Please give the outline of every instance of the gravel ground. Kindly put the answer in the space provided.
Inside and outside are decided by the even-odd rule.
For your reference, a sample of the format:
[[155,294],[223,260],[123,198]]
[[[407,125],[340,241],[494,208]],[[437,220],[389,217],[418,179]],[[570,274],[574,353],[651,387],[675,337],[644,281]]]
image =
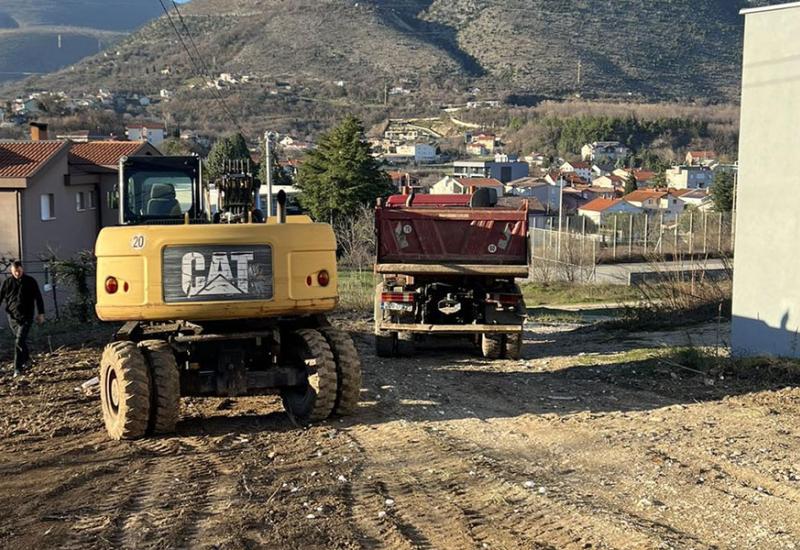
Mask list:
[[377,360],[367,320],[342,320],[354,336],[364,364],[364,386],[358,415],[301,430],[290,424],[277,398],[184,399],[177,436],[131,442],[110,442],[104,434],[97,397],[74,389],[95,374],[101,347],[93,343],[39,355],[34,373],[21,382],[5,377],[0,384],[0,547],[13,548],[373,548],[800,548],[800,391],[790,370],[765,377],[690,372],[659,350],[660,346],[717,342],[718,327],[696,327],[687,332],[621,334],[568,326],[528,326],[522,361],[483,361],[462,342],[439,342],[421,347],[413,358]]

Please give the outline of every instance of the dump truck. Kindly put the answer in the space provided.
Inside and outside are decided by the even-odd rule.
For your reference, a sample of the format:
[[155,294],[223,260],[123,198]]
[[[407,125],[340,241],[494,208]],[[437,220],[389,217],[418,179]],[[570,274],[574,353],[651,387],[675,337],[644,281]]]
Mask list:
[[492,190],[483,188],[470,195],[436,195],[414,194],[394,195],[378,203],[375,212],[377,243],[376,273],[379,277],[374,300],[374,325],[376,354],[383,357],[413,352],[415,341],[427,335],[461,335],[473,340],[486,358],[518,358],[521,352],[523,327],[526,311],[522,293],[515,280],[528,276],[529,256],[527,203],[523,201],[521,208],[503,208],[496,205],[497,197]]
[[354,412],[360,397],[361,369],[358,355],[349,334],[330,325],[325,315],[338,305],[336,243],[331,225],[312,222],[307,216],[286,216],[284,195],[278,194],[278,214],[264,221],[258,206],[258,182],[249,172],[227,173],[217,182],[221,209],[212,216],[206,189],[202,184],[202,167],[198,157],[127,157],[120,160],[120,180],[115,198],[120,212],[119,226],[103,228],[97,239],[97,315],[101,320],[123,324],[102,354],[99,373],[101,409],[108,434],[112,439],[130,439],[171,432],[177,427],[180,396],[238,396],[280,393],[286,411],[295,422],[304,424]]

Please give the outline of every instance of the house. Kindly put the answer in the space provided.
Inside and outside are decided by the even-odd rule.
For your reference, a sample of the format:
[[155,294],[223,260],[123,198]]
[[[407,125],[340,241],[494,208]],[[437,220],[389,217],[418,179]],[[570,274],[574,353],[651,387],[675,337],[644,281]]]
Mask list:
[[636,169],[619,168],[612,170],[612,174],[620,177],[626,182],[632,172],[639,187],[652,185],[655,179],[656,173],[652,171],[641,169]]
[[106,136],[95,134],[88,130],[81,130],[57,135],[56,140],[68,140],[76,143],[94,141],[98,141],[108,139],[109,136]]
[[707,189],[695,189],[687,190],[674,190],[674,194],[679,197],[687,207],[692,207],[701,211],[710,211],[713,207],[713,202]]
[[489,154],[489,152],[482,143],[469,143],[465,146],[467,154],[474,156],[485,156]]
[[497,143],[497,137],[494,133],[488,132],[482,132],[476,135],[473,135],[470,143],[480,145],[485,149],[488,154],[494,154]]
[[682,165],[671,168],[666,171],[666,178],[668,187],[679,189],[705,189],[710,187],[713,182],[714,176],[714,172],[707,167]]
[[108,193],[113,190],[118,180],[117,167],[120,156],[136,154],[160,154],[154,147],[144,142],[94,142],[74,144],[68,141],[48,140],[46,125],[37,125],[32,127],[31,141],[7,141],[0,144],[0,256],[20,258],[34,262],[51,251],[62,257],[69,257],[80,251],[93,249],[97,232],[104,226],[117,224],[119,216],[113,208],[108,208],[105,201]]
[[405,187],[412,188],[419,188],[419,178],[407,172],[399,171],[388,171],[387,174],[391,180],[394,188],[400,191]]
[[673,190],[667,191],[640,189],[621,197],[627,202],[641,208],[647,212],[657,212],[665,218],[663,219],[674,220],[685,210],[685,202],[681,200],[680,193]]
[[629,203],[622,199],[612,199],[598,198],[589,202],[578,208],[578,214],[586,217],[593,221],[595,224],[600,225],[606,221],[611,216],[618,214],[637,214],[642,212],[642,209]]
[[615,169],[615,164],[599,163],[593,163],[591,168],[592,176],[593,178],[605,176],[612,174]]
[[407,163],[414,163],[418,164],[431,163],[436,161],[438,157],[437,150],[434,146],[424,143],[417,143],[413,144],[408,144],[398,145],[391,147],[389,152],[382,156],[387,162],[396,164]]
[[549,161],[549,157],[542,153],[533,152],[522,159],[533,167],[543,168]]
[[731,352],[735,356],[774,356],[800,358],[800,288],[797,278],[800,262],[797,247],[800,230],[797,207],[800,202],[800,187],[791,169],[800,144],[798,117],[800,109],[800,42],[796,37],[800,22],[800,3],[789,3],[743,10],[745,17],[739,153],[739,171],[736,186],[736,250],[734,261]]
[[613,164],[620,160],[624,160],[630,153],[629,149],[618,141],[597,141],[592,143],[584,145],[581,150],[581,154],[582,160],[594,163],[608,163]]
[[410,120],[394,119],[390,119],[386,124],[382,132],[384,140],[394,143],[400,143],[437,140],[443,138],[442,134],[424,126],[419,125]]
[[507,183],[520,178],[529,176],[529,165],[525,162],[521,162],[516,160],[511,157],[500,156],[495,158],[495,161],[455,161],[453,164],[453,176],[457,178],[464,177],[493,178],[498,180],[503,183]]
[[616,188],[620,187],[624,187],[625,183],[625,179],[617,175],[613,174],[607,175],[596,178],[592,181],[592,185],[598,187]]
[[505,184],[505,195],[510,196],[517,196],[527,198],[535,197],[543,203],[546,203],[548,195],[552,186],[544,178],[524,177]]
[[708,166],[716,161],[716,154],[712,151],[690,151],[686,153],[685,164],[689,166]]
[[589,163],[581,161],[582,162],[565,162],[560,167],[561,173],[572,173],[577,174],[580,178],[586,182],[590,182],[592,174],[592,165]]
[[447,176],[434,184],[431,188],[430,194],[468,194],[472,193],[479,188],[488,188],[495,189],[498,197],[502,197],[504,190],[503,184],[499,180],[492,178],[477,177],[467,178],[459,178]]
[[126,135],[130,141],[147,141],[155,147],[159,147],[163,142],[165,138],[165,127],[162,123],[156,122],[143,122],[141,123],[132,123],[126,126]]
[[[119,160],[125,156],[158,156],[162,155],[153,145],[145,141],[97,141],[93,142],[71,144],[69,155],[69,179],[72,184],[92,185],[97,213],[97,228],[118,225],[119,221],[119,215],[117,189],[119,178]],[[76,198],[76,202],[80,202],[80,198]]]

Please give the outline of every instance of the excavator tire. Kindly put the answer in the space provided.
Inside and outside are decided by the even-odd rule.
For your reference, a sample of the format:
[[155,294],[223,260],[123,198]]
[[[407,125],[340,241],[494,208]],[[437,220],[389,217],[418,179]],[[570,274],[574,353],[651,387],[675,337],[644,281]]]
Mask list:
[[334,414],[344,416],[352,414],[356,409],[360,398],[361,382],[361,363],[357,351],[351,338],[346,332],[333,327],[323,327],[318,330],[325,338],[332,351],[336,367],[337,381],[337,390],[336,399],[333,409]]
[[149,365],[151,383],[151,406],[149,422],[149,431],[156,434],[165,434],[174,432],[179,418],[180,402],[180,375],[173,351],[167,342],[160,340],[147,340],[139,343],[139,347]]
[[489,359],[499,359],[503,355],[505,342],[505,335],[488,333],[483,333],[481,337],[481,349],[483,357]]
[[308,376],[306,384],[282,389],[281,394],[284,408],[294,422],[305,425],[309,423],[323,420],[332,414],[337,396],[337,371],[333,353],[325,338],[319,331],[312,329],[299,329],[290,334],[289,341],[284,344],[284,348],[287,352],[287,359],[294,365],[307,369]]
[[505,342],[505,356],[506,358],[515,360],[520,359],[522,350],[522,333],[517,334],[507,334]]
[[100,390],[101,406],[105,425],[110,438],[117,440],[142,438],[146,433],[148,428],[151,406],[150,375],[146,360],[134,342],[115,342],[106,346],[100,362]]

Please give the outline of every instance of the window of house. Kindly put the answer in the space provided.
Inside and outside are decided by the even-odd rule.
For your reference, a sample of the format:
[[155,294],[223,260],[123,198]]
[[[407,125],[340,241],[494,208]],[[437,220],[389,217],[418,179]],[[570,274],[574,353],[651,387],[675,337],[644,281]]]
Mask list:
[[86,200],[85,193],[81,191],[76,193],[76,211],[86,211]]
[[106,195],[107,207],[110,209],[118,209],[119,205],[119,196],[118,191],[114,190],[112,191],[108,191]]
[[55,201],[54,194],[50,193],[51,194],[42,194],[40,198],[41,216],[41,220],[44,221],[55,219]]
[[88,192],[89,204],[89,208],[92,209],[96,209],[97,205],[97,203],[96,194],[94,190],[92,190]]

